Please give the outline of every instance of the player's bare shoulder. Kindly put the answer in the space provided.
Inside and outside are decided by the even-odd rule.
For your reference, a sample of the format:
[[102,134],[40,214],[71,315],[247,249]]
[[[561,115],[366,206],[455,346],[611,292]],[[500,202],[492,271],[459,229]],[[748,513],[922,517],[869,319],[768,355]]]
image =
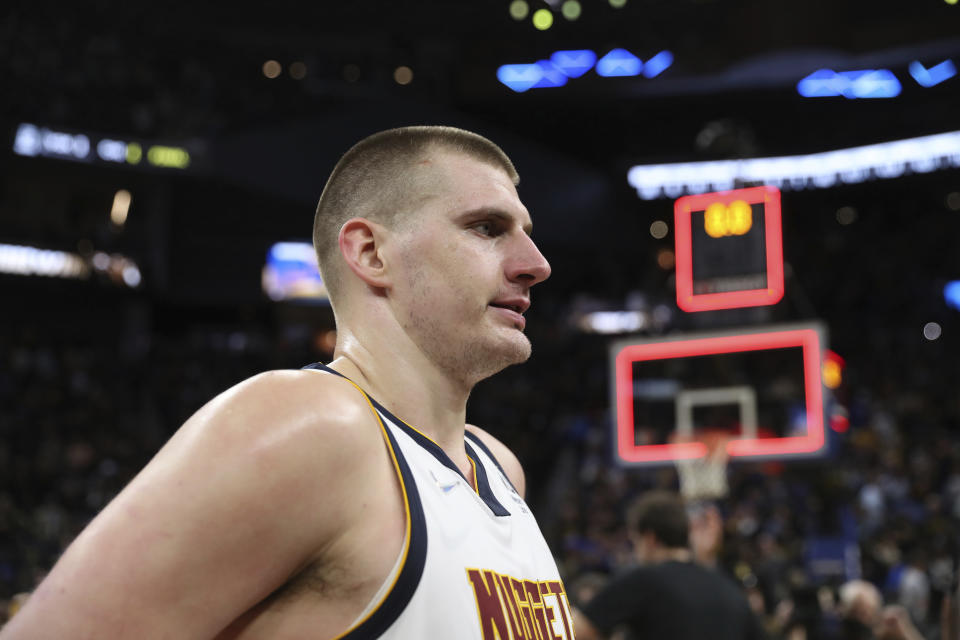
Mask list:
[[215,467],[221,459],[240,465],[258,481],[276,490],[275,499],[284,499],[286,490],[298,491],[311,489],[311,484],[325,488],[327,493],[369,463],[376,464],[376,456],[369,455],[384,448],[377,421],[362,393],[346,380],[333,375],[294,370],[265,372],[242,382],[213,399],[187,421],[158,455],[157,459],[174,458],[184,465],[206,459],[205,467]]
[[298,448],[316,440],[325,443],[324,449],[335,447],[366,447],[381,442],[376,419],[370,409],[367,399],[352,383],[338,376],[303,370],[281,370],[261,373],[227,390],[205,406],[185,425],[182,431],[213,430],[216,437],[236,438],[258,449],[291,444]]
[[519,494],[525,497],[525,475],[521,463],[514,453],[502,442],[481,428],[471,424],[467,424],[465,429],[480,439],[487,447],[499,463]]
[[[186,422],[155,457],[93,521],[72,544],[17,617],[17,625],[36,632],[36,637],[161,637],[168,629],[179,629],[184,637],[211,637],[308,568],[335,560],[354,563],[352,539],[366,532],[365,497],[383,494],[383,485],[391,481],[380,429],[362,394],[346,381],[305,371],[263,373],[239,384],[211,400]],[[314,578],[327,579],[325,573],[313,571]],[[369,574],[382,573],[378,566],[369,568]],[[57,617],[42,614],[56,609]]]

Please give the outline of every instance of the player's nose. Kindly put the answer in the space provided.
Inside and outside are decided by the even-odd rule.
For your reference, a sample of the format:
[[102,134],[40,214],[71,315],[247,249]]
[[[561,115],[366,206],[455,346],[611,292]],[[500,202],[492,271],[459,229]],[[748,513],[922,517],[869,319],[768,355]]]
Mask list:
[[517,244],[507,265],[507,277],[512,281],[523,283],[527,288],[547,279],[551,273],[551,268],[549,263],[531,238],[523,233],[518,235]]

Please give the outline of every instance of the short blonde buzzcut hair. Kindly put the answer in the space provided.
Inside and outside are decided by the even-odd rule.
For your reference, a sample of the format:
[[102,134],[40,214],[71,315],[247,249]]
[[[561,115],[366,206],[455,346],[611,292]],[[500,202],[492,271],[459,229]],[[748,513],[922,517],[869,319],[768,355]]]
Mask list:
[[327,181],[316,209],[313,230],[313,242],[322,276],[331,299],[336,296],[340,276],[337,264],[339,230],[347,220],[359,216],[387,225],[399,223],[422,195],[417,192],[412,170],[438,150],[461,153],[504,170],[515,185],[519,183],[519,177],[513,164],[501,148],[483,136],[458,128],[446,126],[409,126],[378,132],[358,142],[341,157]]

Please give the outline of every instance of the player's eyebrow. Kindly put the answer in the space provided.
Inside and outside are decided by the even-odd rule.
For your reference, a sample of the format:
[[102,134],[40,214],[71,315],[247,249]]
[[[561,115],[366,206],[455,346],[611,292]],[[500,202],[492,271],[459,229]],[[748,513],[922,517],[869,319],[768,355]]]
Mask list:
[[[464,221],[472,219],[493,218],[505,223],[513,223],[518,222],[517,216],[499,208],[491,207],[482,207],[463,212],[458,217],[459,220]],[[526,223],[520,225],[522,230],[529,236],[532,232],[532,222],[528,219]]]

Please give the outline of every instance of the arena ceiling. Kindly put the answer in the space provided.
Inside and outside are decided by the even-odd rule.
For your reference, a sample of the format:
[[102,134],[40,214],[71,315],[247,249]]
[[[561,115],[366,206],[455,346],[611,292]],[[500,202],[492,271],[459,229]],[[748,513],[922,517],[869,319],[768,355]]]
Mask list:
[[[509,1],[332,2],[208,3],[197,2],[123,3],[114,0],[54,5],[16,0],[0,9],[0,81],[5,99],[1,118],[11,133],[20,121],[111,135],[203,143],[212,172],[225,180],[303,203],[314,202],[323,178],[341,152],[363,135],[385,127],[417,123],[445,123],[474,129],[502,143],[522,170],[525,199],[563,221],[561,236],[577,239],[608,211],[636,201],[624,178],[632,164],[806,153],[956,129],[960,78],[929,88],[920,87],[907,73],[912,60],[930,66],[960,54],[960,7],[941,0],[891,1],[629,0],[617,10],[606,0],[582,0],[579,20],[564,21],[554,1],[555,23],[545,32],[509,16]],[[645,59],[665,49],[673,52],[674,64],[657,78],[583,76],[560,87],[514,92],[496,80],[499,65],[543,60],[557,50],[590,49],[599,54],[622,47]],[[836,70],[889,68],[902,80],[903,92],[894,100],[802,99],[795,90],[798,80],[821,67]],[[280,77],[265,78],[262,65],[269,59],[280,62]],[[410,67],[413,81],[401,86],[393,77],[398,66]],[[304,77],[295,80],[289,73],[294,62],[303,63]],[[531,11],[549,6],[542,0],[529,0]]]

